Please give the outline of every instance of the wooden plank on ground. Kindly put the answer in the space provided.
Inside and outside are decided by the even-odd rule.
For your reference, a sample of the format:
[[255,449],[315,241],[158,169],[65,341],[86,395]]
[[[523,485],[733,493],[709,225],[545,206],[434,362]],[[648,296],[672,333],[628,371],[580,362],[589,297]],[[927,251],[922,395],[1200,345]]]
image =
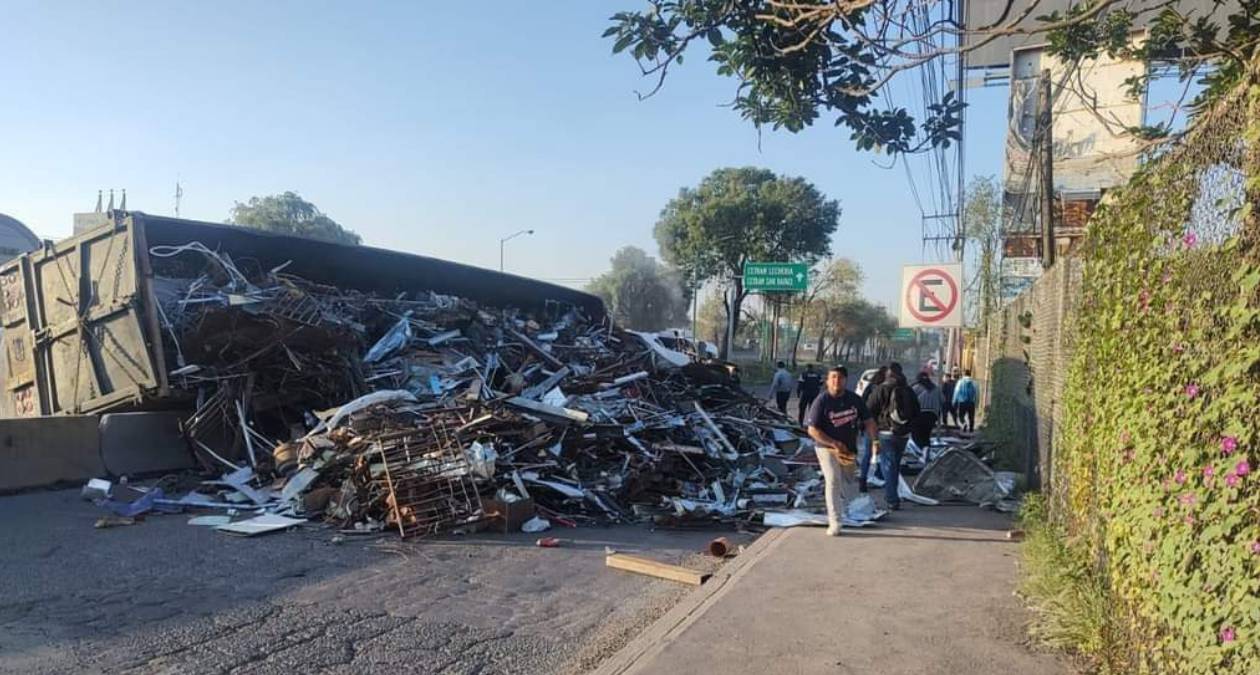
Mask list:
[[606,555],[606,566],[617,569],[698,586],[702,584],[710,575],[683,567],[669,564],[646,558],[618,553]]

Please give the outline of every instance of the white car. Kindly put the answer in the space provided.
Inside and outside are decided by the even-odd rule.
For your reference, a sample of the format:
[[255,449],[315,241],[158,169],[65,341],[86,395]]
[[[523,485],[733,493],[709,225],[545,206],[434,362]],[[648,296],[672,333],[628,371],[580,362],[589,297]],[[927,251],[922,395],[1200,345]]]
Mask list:
[[854,388],[854,392],[859,396],[863,396],[865,390],[878,372],[878,369],[868,369],[861,374],[855,387]]

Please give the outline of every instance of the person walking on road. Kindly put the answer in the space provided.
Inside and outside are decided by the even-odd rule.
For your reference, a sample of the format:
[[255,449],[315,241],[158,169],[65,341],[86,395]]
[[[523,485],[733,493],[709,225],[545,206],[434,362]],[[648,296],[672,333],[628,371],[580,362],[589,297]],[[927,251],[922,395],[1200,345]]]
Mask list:
[[[860,397],[845,389],[847,370],[841,365],[828,370],[825,391],[814,399],[807,415],[807,430],[815,445],[815,450],[824,478],[824,488],[828,519],[828,536],[840,536],[846,503],[854,498],[856,455],[855,451],[859,430],[864,428],[872,438],[878,433],[870,413]],[[878,454],[879,445],[872,449]]]
[[900,463],[915,420],[919,412],[918,400],[908,384],[899,363],[892,362],[885,380],[874,393],[870,410],[878,424],[880,451],[878,457],[881,476],[884,481],[885,499],[890,510],[898,510],[900,506],[899,484],[900,476]]
[[[858,463],[858,486],[861,493],[868,493],[868,477],[870,473],[872,455],[871,450],[873,445],[877,440],[877,434],[864,434],[861,440]],[[868,410],[871,409],[875,391],[886,379],[888,370],[887,366],[881,365],[868,383],[861,396]]]
[[953,401],[956,408],[959,428],[970,432],[974,432],[975,413],[979,395],[978,386],[971,376],[971,370],[965,370],[964,374],[955,387]]
[[954,415],[953,396],[956,383],[956,377],[955,373],[951,371],[946,373],[943,377],[941,385],[942,401],[942,405],[941,422],[944,427],[948,427],[954,424]]
[[930,446],[932,433],[941,417],[943,405],[943,396],[942,389],[933,382],[929,373],[925,370],[920,372],[915,383],[912,387],[919,404],[920,411],[915,420],[911,435],[916,445],[926,454]]
[[798,424],[804,427],[804,418],[813,401],[820,394],[823,379],[822,374],[816,371],[813,364],[808,364],[805,371],[798,379],[796,391],[798,396]]
[[773,376],[767,400],[774,400],[779,411],[786,416],[787,412],[787,405],[794,388],[794,382],[791,373],[787,370],[786,365],[782,360],[776,363],[777,369]]

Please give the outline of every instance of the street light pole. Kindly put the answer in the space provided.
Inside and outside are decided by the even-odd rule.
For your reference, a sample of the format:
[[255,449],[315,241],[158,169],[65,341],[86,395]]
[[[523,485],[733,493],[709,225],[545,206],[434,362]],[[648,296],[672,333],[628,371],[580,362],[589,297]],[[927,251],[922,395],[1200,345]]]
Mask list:
[[525,234],[531,235],[535,233],[533,229],[529,229],[516,232],[506,237],[500,238],[500,273],[504,272],[504,246],[507,241]]

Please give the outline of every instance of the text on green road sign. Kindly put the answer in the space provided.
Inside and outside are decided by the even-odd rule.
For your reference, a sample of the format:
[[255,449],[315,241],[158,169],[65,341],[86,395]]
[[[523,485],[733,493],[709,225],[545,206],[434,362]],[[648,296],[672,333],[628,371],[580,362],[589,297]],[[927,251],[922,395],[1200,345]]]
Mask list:
[[749,291],[777,291],[790,292],[806,290],[808,281],[808,266],[804,263],[768,262],[748,262],[744,264],[743,279],[745,289]]

